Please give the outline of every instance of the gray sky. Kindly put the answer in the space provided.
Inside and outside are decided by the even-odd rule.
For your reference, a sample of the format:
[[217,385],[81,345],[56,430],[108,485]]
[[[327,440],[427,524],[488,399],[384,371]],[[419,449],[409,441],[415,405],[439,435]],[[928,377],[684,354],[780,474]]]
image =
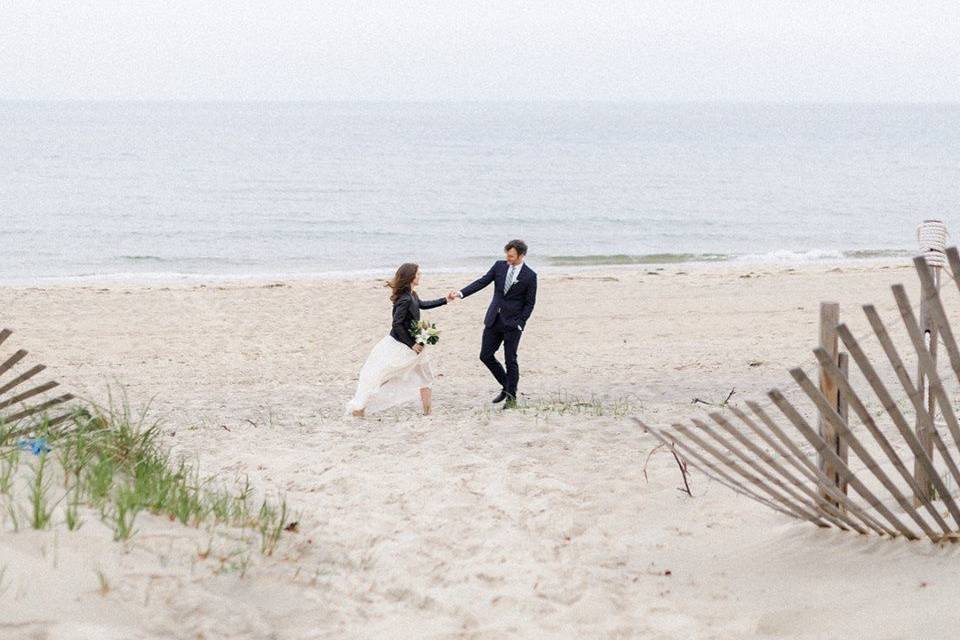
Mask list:
[[800,1],[528,2],[513,0],[363,2],[123,0],[0,0],[0,98],[107,99],[428,99],[572,99],[914,102],[960,101],[960,3],[954,1]]

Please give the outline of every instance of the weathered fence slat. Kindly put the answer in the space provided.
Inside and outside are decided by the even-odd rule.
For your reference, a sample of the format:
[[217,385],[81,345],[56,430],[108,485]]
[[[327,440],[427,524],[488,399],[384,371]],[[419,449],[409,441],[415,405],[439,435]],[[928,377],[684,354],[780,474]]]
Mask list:
[[913,405],[918,419],[928,425],[929,432],[937,449],[955,480],[960,484],[960,471],[939,434],[932,416],[928,413],[926,405],[917,391],[891,338],[874,307],[868,305],[863,307],[872,327],[908,398]]
[[56,381],[51,381],[2,401],[0,401],[0,410],[22,402],[30,398],[43,393],[60,385]]
[[825,518],[838,527],[840,523],[830,515],[818,512],[818,505],[816,500],[809,500],[778,478],[772,473],[734,445],[727,441],[717,433],[706,423],[696,419],[691,420],[697,428],[730,452],[737,458],[758,474],[758,478],[762,479],[780,491],[812,517]]
[[[950,494],[934,467],[932,459],[927,454],[906,419],[870,361],[866,356],[859,343],[846,326],[842,325],[837,329],[840,336],[864,377],[870,385],[879,401],[915,457],[918,464],[925,466],[927,475],[944,501],[956,524],[960,527],[960,509],[954,499]],[[863,405],[852,386],[847,384],[851,400]],[[894,350],[895,361],[899,362],[899,358]]]
[[[910,488],[920,499],[930,515],[946,535],[951,532],[950,527],[933,505],[930,499],[919,491],[915,477],[910,472],[901,458],[876,423],[873,417],[851,386],[836,366],[829,361],[829,356],[819,348],[815,353],[829,374],[836,379],[841,393],[847,398],[861,422],[867,429],[893,464],[895,468]],[[910,435],[919,448],[919,454],[926,455],[913,432],[907,429],[906,433]]]
[[868,533],[861,526],[847,517],[842,510],[836,507],[829,501],[822,500],[820,495],[812,488],[786,468],[773,456],[765,452],[742,433],[729,421],[719,413],[714,412],[709,415],[719,426],[747,448],[747,450],[770,467],[787,481],[787,486],[793,486],[810,500],[802,500],[806,504],[811,504],[814,509],[821,509],[825,511],[824,515],[842,529],[851,528],[862,534]]
[[681,441],[674,439],[668,440],[666,435],[659,430],[645,424],[638,419],[633,419],[646,431],[650,433],[663,445],[669,448],[675,446],[685,459],[686,464],[698,470],[706,476],[740,494],[789,517],[796,518],[796,515],[775,504],[743,486],[693,449],[687,446]]
[[[759,437],[779,455],[790,463],[805,477],[815,485],[826,488],[832,498],[844,506],[848,514],[853,514],[872,530],[881,535],[889,533],[884,527],[852,500],[847,494],[840,492],[804,454],[779,426],[775,424],[762,408],[755,403],[748,401],[747,404],[764,424],[781,442],[777,441],[747,415],[735,407],[730,407],[731,411]],[[824,501],[823,505],[830,505],[830,501]],[[789,450],[784,449],[784,444]]]
[[[48,427],[56,426],[70,419],[72,411],[66,412],[51,420],[44,415],[47,410],[74,399],[73,394],[66,394],[53,398],[43,399],[43,395],[60,385],[57,381],[48,381],[16,394],[17,389],[47,369],[42,363],[18,373],[14,370],[29,355],[26,350],[20,349],[4,359],[0,365],[0,422],[7,427],[33,416],[42,415],[45,423]],[[6,343],[13,332],[3,328],[0,332],[0,346]],[[3,410],[12,411],[7,415],[2,415]],[[8,374],[14,377],[8,379],[4,379]],[[30,425],[25,425],[22,430],[28,429]]]
[[877,461],[860,442],[858,438],[851,432],[829,401],[812,382],[801,369],[793,369],[790,373],[808,396],[817,406],[821,413],[828,421],[832,422],[837,431],[847,442],[867,468],[881,483],[897,502],[931,540],[936,541],[939,537],[915,509],[911,501],[907,499]]
[[37,365],[9,382],[0,387],[0,396],[1,396],[26,381],[43,371],[46,367],[43,365]]
[[879,513],[898,531],[907,538],[913,540],[918,539],[917,535],[889,510],[876,495],[867,488],[849,468],[846,463],[839,459],[828,444],[810,427],[799,412],[778,389],[773,389],[768,394],[771,399],[815,449],[819,453],[832,458],[839,471],[846,477],[848,483]]
[[7,417],[4,421],[12,423],[31,416],[63,403],[71,400],[75,397],[71,394],[65,394],[24,410],[20,412]]
[[892,288],[901,313],[901,317],[916,350],[920,367],[927,377],[931,396],[937,400],[955,444],[960,448],[960,425],[952,405],[945,391],[934,361],[926,347],[922,333],[912,310],[906,293],[902,286],[897,285]]
[[822,527],[829,526],[820,519],[819,515],[808,511],[802,506],[798,506],[769,486],[758,477],[746,470],[736,462],[725,456],[721,452],[692,432],[684,425],[674,425],[677,432],[686,437],[704,451],[711,455],[713,459],[724,465],[743,478],[752,486],[758,489],[792,512],[799,518],[807,520]]
[[0,365],[0,376],[4,375],[9,370],[27,355],[29,354],[24,350],[18,350]]

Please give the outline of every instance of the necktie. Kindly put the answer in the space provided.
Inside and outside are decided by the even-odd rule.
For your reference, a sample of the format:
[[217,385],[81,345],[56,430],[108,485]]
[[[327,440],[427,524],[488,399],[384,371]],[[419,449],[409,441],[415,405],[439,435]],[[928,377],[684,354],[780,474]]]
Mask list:
[[508,271],[504,291],[504,293],[508,292],[514,282],[515,266],[511,266]]

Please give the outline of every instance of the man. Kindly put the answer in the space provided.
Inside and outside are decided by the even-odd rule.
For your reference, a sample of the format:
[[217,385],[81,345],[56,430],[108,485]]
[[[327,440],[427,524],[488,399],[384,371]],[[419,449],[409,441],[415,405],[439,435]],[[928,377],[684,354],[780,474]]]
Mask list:
[[[522,240],[512,240],[505,245],[505,260],[496,262],[484,276],[459,291],[450,291],[447,299],[465,298],[483,289],[492,283],[496,286],[485,317],[480,360],[486,365],[501,387],[501,392],[494,398],[493,403],[506,402],[505,408],[515,408],[519,378],[517,354],[520,339],[535,305],[537,289],[537,274],[524,263],[528,248]],[[506,368],[498,361],[495,354],[503,344]]]

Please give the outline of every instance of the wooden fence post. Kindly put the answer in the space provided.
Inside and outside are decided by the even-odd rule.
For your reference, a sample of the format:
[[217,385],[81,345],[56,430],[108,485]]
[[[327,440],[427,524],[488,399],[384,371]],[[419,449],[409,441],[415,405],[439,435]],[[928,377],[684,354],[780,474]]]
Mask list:
[[[931,316],[929,299],[938,294],[941,286],[941,267],[930,265],[933,277],[934,291],[930,291],[923,287],[921,292],[920,327],[924,335],[924,339],[934,364],[936,366],[939,342],[937,328]],[[931,479],[919,461],[915,459],[914,473],[919,494],[915,496],[915,504],[920,505],[924,498],[928,501],[937,497]],[[918,363],[917,385],[921,401],[926,403],[928,413],[935,424],[937,414],[936,401],[929,389],[929,380],[922,367]],[[928,424],[917,417],[915,429],[920,444],[932,461],[934,449],[933,435],[928,429]]]
[[[820,345],[829,355],[831,360],[838,365],[845,374],[849,371],[849,360],[846,354],[840,355],[837,328],[840,323],[838,303],[824,302],[820,306]],[[818,422],[819,434],[843,462],[848,462],[847,444],[827,418],[821,414]],[[824,368],[820,366],[820,390],[846,422],[848,411],[842,398],[838,387],[830,377]],[[847,483],[843,475],[828,458],[819,453],[818,458],[818,467],[827,478],[831,479],[840,491],[847,493]],[[837,507],[843,507],[829,496],[829,492],[822,486],[820,492],[822,498]]]
[[[939,338],[936,324],[931,316],[933,298],[939,295],[941,284],[941,270],[947,265],[946,244],[949,234],[943,220],[925,219],[917,228],[917,239],[922,260],[929,269],[932,278],[921,277],[921,302],[919,324],[925,346],[931,357],[933,374],[928,374],[918,362],[917,386],[921,404],[925,404],[930,421],[922,420],[917,416],[915,428],[920,445],[932,461],[936,434],[930,430],[936,428],[936,401],[930,387],[930,375],[936,377],[936,370]],[[937,492],[926,468],[916,461],[914,470],[915,486],[915,505],[937,498]]]

